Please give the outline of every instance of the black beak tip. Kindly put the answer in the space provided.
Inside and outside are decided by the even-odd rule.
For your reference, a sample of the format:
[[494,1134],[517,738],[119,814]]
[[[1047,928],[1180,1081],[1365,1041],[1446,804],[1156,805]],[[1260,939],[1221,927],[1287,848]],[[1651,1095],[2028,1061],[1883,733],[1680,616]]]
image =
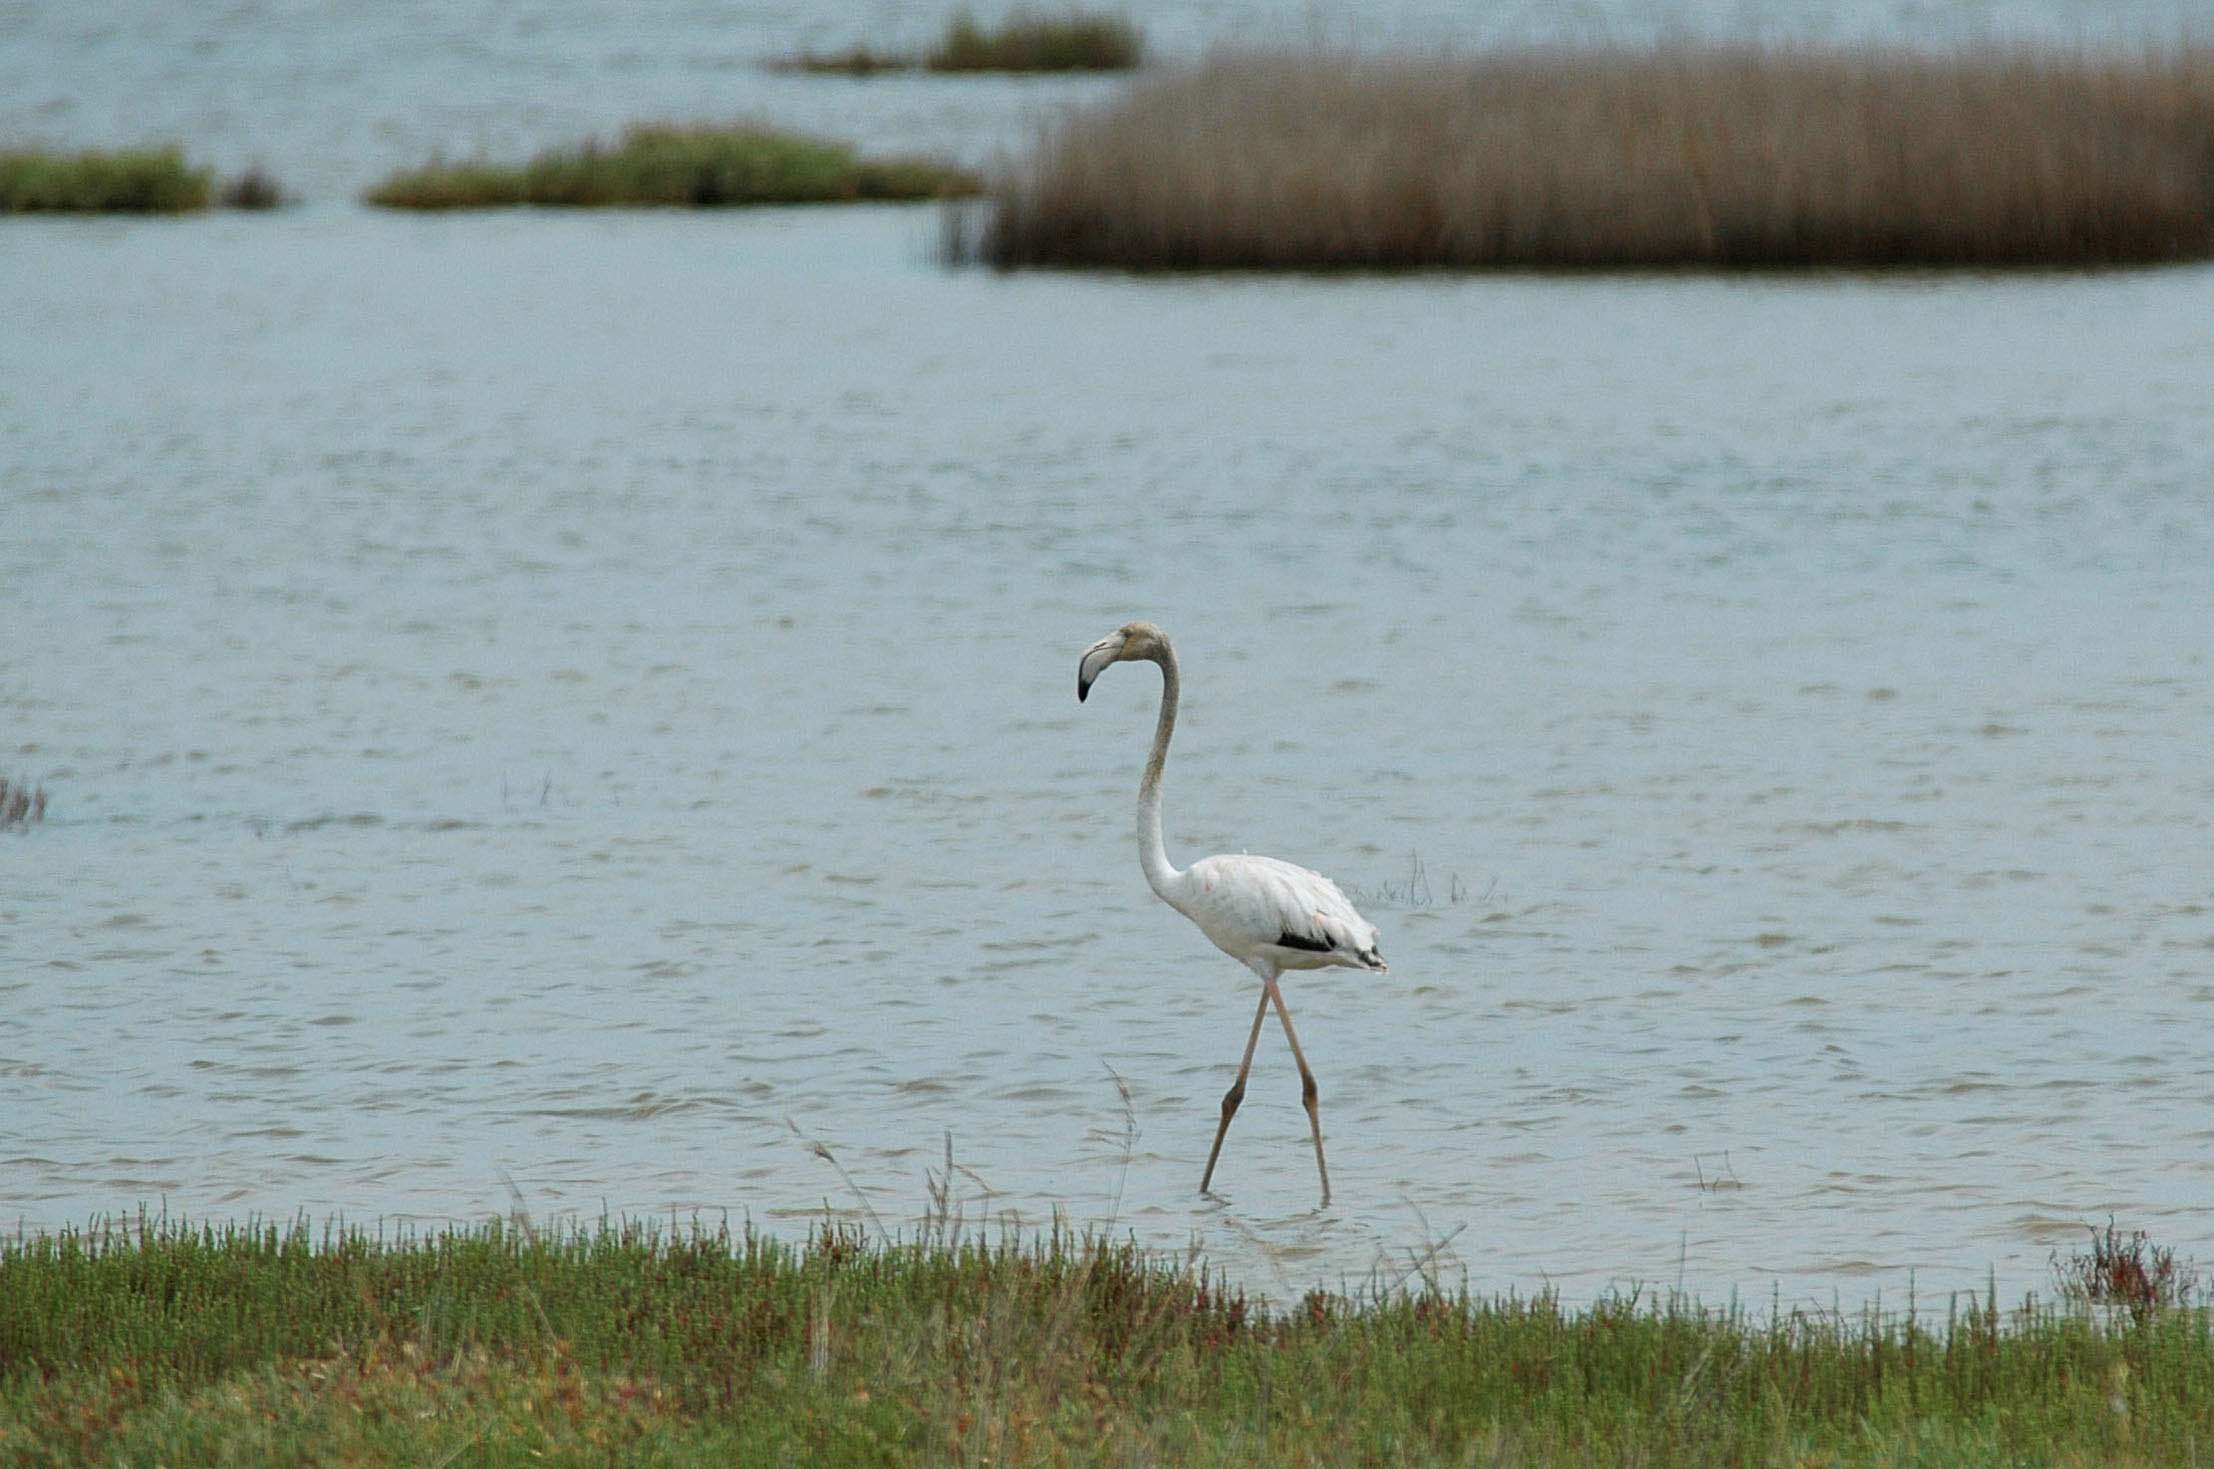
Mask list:
[[1080,678],[1077,687],[1077,696],[1080,703],[1085,702],[1090,684]]

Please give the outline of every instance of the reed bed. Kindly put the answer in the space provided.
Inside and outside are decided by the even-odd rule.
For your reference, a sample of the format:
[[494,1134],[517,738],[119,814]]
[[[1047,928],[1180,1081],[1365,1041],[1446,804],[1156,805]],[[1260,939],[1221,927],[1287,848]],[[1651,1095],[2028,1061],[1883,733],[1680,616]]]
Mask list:
[[954,230],[953,255],[1005,266],[1207,269],[2086,266],[2199,258],[2214,252],[2214,50],[2123,59],[2007,53],[1957,55],[1690,48],[1418,59],[1311,54],[1245,56],[1138,83],[1123,97],[1053,127],[1028,163],[998,180],[982,228]]
[[964,11],[954,15],[938,42],[922,53],[878,50],[863,44],[827,53],[807,52],[771,63],[775,69],[867,77],[881,72],[925,70],[944,73],[1118,71],[1139,67],[1143,57],[1143,35],[1133,23],[1121,16],[1071,11],[1060,15],[1019,11],[989,30]]
[[679,126],[634,125],[611,147],[594,142],[541,154],[519,167],[481,162],[431,164],[394,173],[364,195],[368,204],[425,211],[530,205],[565,207],[652,206],[717,207],[754,205],[938,199],[972,193],[980,186],[975,176],[949,165],[918,158],[863,159],[847,144],[756,126]]
[[1632,1292],[1572,1310],[1554,1296],[1478,1298],[1425,1275],[1273,1305],[1246,1297],[1191,1259],[1162,1260],[1095,1236],[988,1241],[944,1227],[903,1243],[827,1224],[797,1247],[743,1229],[616,1226],[553,1233],[500,1225],[397,1238],[279,1226],[204,1228],[146,1222],[0,1243],[0,1462],[24,1466],[109,1462],[714,1463],[1211,1463],[2190,1464],[2214,1443],[2214,1337],[2205,1308],[2171,1307],[2139,1316],[1968,1300],[1938,1329],[1907,1316],[1710,1309]]

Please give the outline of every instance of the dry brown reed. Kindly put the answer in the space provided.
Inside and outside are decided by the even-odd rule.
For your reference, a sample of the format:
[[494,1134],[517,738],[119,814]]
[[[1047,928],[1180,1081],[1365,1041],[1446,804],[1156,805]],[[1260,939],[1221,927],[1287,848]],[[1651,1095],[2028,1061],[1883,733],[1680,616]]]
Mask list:
[[1058,124],[1028,163],[1001,178],[980,231],[953,230],[952,253],[997,264],[1159,269],[2087,266],[2214,254],[2214,50],[2123,59],[2002,52],[1953,55],[1681,48],[1653,51],[1534,52],[1471,58],[1383,58],[1320,54],[1245,56],[1138,84],[1115,101]]

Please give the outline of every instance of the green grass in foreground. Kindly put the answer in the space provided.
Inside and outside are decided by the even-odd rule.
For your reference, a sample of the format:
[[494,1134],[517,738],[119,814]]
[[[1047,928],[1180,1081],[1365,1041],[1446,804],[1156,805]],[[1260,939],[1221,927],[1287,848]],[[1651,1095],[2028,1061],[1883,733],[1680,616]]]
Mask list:
[[974,193],[978,180],[957,168],[919,158],[865,159],[845,144],[754,126],[725,127],[642,125],[629,128],[612,148],[593,144],[543,153],[520,167],[487,163],[436,163],[395,173],[369,191],[366,201],[379,206],[428,210],[529,205],[573,207],[647,205],[695,207],[932,199]]
[[211,193],[211,171],[188,166],[178,148],[132,150],[75,152],[0,151],[0,213],[33,212],[112,212],[175,213],[207,209]]
[[398,1240],[267,1227],[203,1230],[141,1222],[137,1227],[0,1244],[0,1461],[13,1466],[137,1463],[437,1464],[778,1463],[1212,1464],[2191,1465],[2214,1449],[2214,1342],[2206,1309],[2173,1307],[2134,1316],[1969,1301],[1940,1331],[1897,1318],[1718,1311],[1632,1295],[1569,1311],[1552,1297],[1479,1299],[1425,1285],[1349,1298],[1317,1293],[1281,1310],[1252,1301],[1200,1268],[1073,1236],[995,1246],[934,1234],[928,1244],[875,1244],[829,1229],[800,1249],[745,1232],[624,1228],[552,1235],[490,1227]]
[[1134,69],[1142,62],[1143,44],[1139,29],[1125,17],[1072,11],[1059,16],[1019,11],[991,30],[982,27],[966,11],[955,14],[938,42],[923,54],[875,50],[864,43],[827,53],[807,52],[772,64],[778,69],[867,77],[883,71],[927,70],[945,73],[1111,71]]

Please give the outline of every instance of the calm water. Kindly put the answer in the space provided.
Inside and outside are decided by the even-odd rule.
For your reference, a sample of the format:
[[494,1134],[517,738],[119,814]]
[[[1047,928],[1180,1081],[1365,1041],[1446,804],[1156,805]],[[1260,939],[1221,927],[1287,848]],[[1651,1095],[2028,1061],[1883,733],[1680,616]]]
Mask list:
[[[544,96],[543,55],[572,54],[584,112],[625,93],[602,46],[556,26],[525,59],[402,54],[371,108],[274,87],[288,149],[324,157],[329,195],[275,218],[9,223],[0,245],[0,772],[44,779],[54,804],[42,828],[0,837],[0,1218],[35,1229],[163,1201],[172,1212],[445,1221],[527,1207],[539,1218],[725,1210],[795,1234],[824,1210],[911,1222],[951,1133],[968,1216],[1100,1222],[1207,1253],[1271,1293],[1354,1277],[1444,1234],[1478,1288],[1556,1284],[1577,1300],[1630,1280],[1827,1301],[2047,1282],[2047,1255],[2108,1215],[2214,1258],[2214,761],[2214,269],[1992,279],[1138,281],[943,271],[927,210],[391,219],[344,202],[398,150],[380,122],[430,95]],[[1167,791],[1172,855],[1252,848],[1330,870],[1382,925],[1391,973],[1296,976],[1286,987],[1320,1080],[1338,1202],[1317,1215],[1296,1075],[1270,1035],[1208,1204],[1195,1183],[1250,1012],[1249,980],[1144,889],[1129,818],[1158,681],[1119,667],[1078,707],[1076,654],[1134,614],[1179,636],[1188,689]],[[197,116],[151,7],[84,46],[146,67],[150,116]],[[7,65],[98,27],[39,5],[0,13]],[[247,11],[218,38],[276,77],[294,20]],[[648,36],[641,93],[678,112],[687,62]],[[1048,95],[1011,86],[974,104],[977,148]],[[116,79],[83,62],[57,129],[97,115]],[[211,124],[208,157],[265,131]],[[858,123],[900,134],[895,93]],[[783,93],[734,60],[733,92]],[[793,1134],[828,1144],[863,1198]]]

